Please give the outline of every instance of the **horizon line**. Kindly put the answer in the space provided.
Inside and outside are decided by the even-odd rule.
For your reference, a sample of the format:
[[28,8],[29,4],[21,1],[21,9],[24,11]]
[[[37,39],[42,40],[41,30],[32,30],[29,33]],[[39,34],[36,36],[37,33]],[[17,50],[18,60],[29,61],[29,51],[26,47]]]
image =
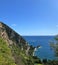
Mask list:
[[57,36],[55,35],[20,35],[23,36]]

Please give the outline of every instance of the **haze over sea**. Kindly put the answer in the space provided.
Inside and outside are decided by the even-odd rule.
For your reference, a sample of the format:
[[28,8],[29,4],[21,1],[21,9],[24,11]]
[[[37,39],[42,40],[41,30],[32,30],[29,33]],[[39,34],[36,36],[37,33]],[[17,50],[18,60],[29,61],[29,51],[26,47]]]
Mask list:
[[50,45],[50,41],[53,41],[54,40],[54,36],[23,36],[26,41],[30,43],[28,44],[35,46],[35,47],[39,45],[40,46],[42,47],[40,48],[39,48],[35,51],[35,55],[40,58],[43,59],[48,59],[53,60],[51,59],[56,59],[54,51],[51,49]]

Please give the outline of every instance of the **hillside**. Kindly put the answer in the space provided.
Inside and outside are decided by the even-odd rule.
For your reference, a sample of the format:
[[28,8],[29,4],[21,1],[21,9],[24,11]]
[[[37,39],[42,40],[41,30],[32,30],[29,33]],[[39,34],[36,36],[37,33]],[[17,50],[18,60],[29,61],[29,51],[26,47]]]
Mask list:
[[11,50],[8,46],[6,42],[1,38],[0,39],[0,65],[16,65],[13,57],[12,56]]
[[32,56],[34,49],[31,45],[30,47],[29,44],[21,37],[23,36],[21,36],[8,26],[5,24],[1,22],[0,23],[0,65],[34,65],[34,62]]

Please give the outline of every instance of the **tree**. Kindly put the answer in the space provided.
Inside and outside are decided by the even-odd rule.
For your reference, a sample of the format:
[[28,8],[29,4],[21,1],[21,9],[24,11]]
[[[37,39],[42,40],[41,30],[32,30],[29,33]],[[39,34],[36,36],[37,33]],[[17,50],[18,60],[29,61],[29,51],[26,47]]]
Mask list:
[[57,56],[58,58],[58,35],[56,35],[54,41],[55,42],[51,42],[50,45],[53,50],[54,50],[56,58]]

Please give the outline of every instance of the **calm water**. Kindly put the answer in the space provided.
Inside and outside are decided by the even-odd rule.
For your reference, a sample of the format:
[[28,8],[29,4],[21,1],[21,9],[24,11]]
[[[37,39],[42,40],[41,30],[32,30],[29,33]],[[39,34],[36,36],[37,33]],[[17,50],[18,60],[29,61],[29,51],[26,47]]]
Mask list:
[[50,41],[54,40],[54,36],[23,36],[26,41],[30,43],[28,44],[35,46],[35,47],[39,45],[42,47],[38,49],[37,50],[35,53],[35,55],[42,59],[46,59],[44,58],[49,59],[51,59],[49,60],[55,59],[54,53],[53,49],[52,51],[49,45]]

